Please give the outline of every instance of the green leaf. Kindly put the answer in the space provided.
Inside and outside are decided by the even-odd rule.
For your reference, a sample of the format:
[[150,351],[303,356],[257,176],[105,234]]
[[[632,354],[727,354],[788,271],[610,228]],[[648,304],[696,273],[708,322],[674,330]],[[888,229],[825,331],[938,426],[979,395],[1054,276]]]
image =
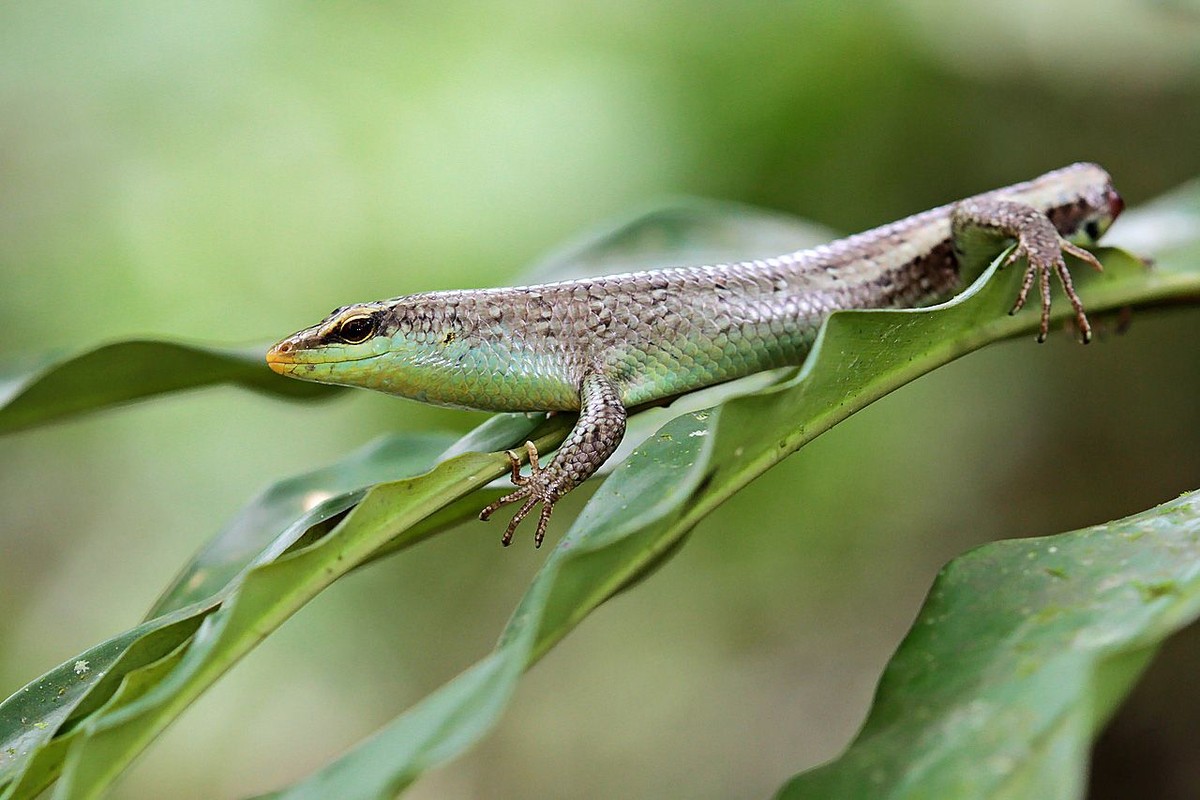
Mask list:
[[83,732],[69,752],[56,792],[56,797],[96,797],[144,747],[234,663],[326,586],[369,558],[382,545],[402,535],[406,544],[415,544],[425,533],[414,533],[413,526],[454,500],[470,494],[507,470],[507,461],[498,455],[466,454],[446,461],[424,476],[382,484],[373,488],[332,532],[310,545],[250,570],[229,597],[202,622],[180,664],[163,680],[135,701],[109,713],[90,717],[81,723]]
[[[246,571],[255,564],[268,563],[293,547],[318,526],[343,513],[361,499],[367,487],[382,480],[420,474],[430,468],[454,441],[450,435],[416,434],[387,436],[332,466],[279,482],[253,501],[193,560],[155,606],[148,621],[76,656],[31,683],[0,704],[0,787],[26,773],[54,774],[65,751],[58,743],[61,735],[101,709],[119,689],[122,680],[190,640],[203,619],[238,586]],[[27,796],[11,786],[3,797]],[[30,785],[28,775],[19,786]]]
[[[480,504],[476,496],[471,503],[460,502],[508,470],[507,459],[499,454],[466,453],[445,460],[425,475],[381,484],[371,488],[337,526],[326,534],[299,542],[294,532],[307,530],[312,514],[327,520],[329,504],[345,505],[345,496],[331,497],[285,531],[250,568],[229,585],[218,609],[205,617],[179,665],[135,701],[110,711],[104,709],[76,723],[82,733],[73,739],[56,792],[61,797],[95,797],[172,721],[222,674],[304,604],[339,577],[376,557],[383,548],[399,549],[409,546],[479,510]],[[539,421],[512,416],[505,422],[487,424],[467,437],[467,441],[496,447],[498,439],[537,425]],[[552,448],[564,436],[562,421],[546,426],[550,431],[534,440],[544,449]],[[319,477],[332,477],[337,470],[318,473]]]
[[705,475],[709,443],[705,414],[681,416],[667,425],[654,440],[655,446],[639,448],[603,485],[532,582],[493,653],[342,758],[299,785],[267,797],[295,800],[390,798],[430,767],[456,755],[483,735],[499,717],[525,667],[543,650],[547,631],[560,635],[564,625],[569,625],[657,561],[684,532],[671,526]]
[[[499,450],[531,436],[548,446],[564,435],[565,419],[545,425],[539,416],[497,415],[457,441],[447,434],[408,434],[385,436],[334,465],[278,482],[255,499],[188,564],[155,605],[146,622],[71,659],[14,694],[0,706],[0,787],[10,783],[2,798],[31,797],[57,775],[69,748],[77,743],[82,721],[99,718],[117,708],[112,698],[120,696],[126,706],[131,696],[126,681],[140,680],[143,694],[152,682],[172,675],[171,670],[144,670],[191,641],[201,622],[240,587],[250,570],[328,535],[328,525],[362,500],[370,486],[428,471],[436,462],[474,449]],[[388,542],[360,563],[366,563],[476,514],[497,492],[472,494],[426,518],[404,542]],[[80,661],[87,665],[81,674],[75,667]]]
[[76,724],[110,700],[125,676],[161,659],[191,637],[203,619],[217,604],[213,602],[181,610],[138,626],[98,645],[57,667],[16,692],[0,705],[0,787],[8,786],[0,798],[34,797],[47,782],[57,775],[68,749],[63,738],[74,733]]
[[284,378],[272,372],[265,364],[266,347],[224,348],[155,341],[129,340],[74,353],[54,353],[0,363],[0,434],[53,422],[79,414],[116,406],[155,395],[220,383],[232,383],[255,391],[296,399],[332,397],[339,389]]
[[1141,206],[1129,210],[1121,216],[1108,237],[1111,243],[1120,247],[1154,256],[1158,269],[1175,270],[1177,265],[1186,272],[1200,255],[1200,178],[1197,178]]
[[787,800],[838,797],[909,798],[943,797],[980,798],[1081,797],[1091,741],[1152,657],[1159,642],[1200,616],[1200,494],[1196,492],[1118,522],[1045,538],[1004,541],[986,545],[956,559],[942,570],[911,630],[884,672],[869,719],[847,752],[833,762],[793,779],[778,796]]
[[[327,467],[278,482],[267,489],[236,516],[180,573],[148,614],[152,618],[212,596],[254,563],[275,557],[294,545],[297,538],[312,527],[344,512],[359,502],[369,487],[386,481],[419,474],[429,469],[454,441],[445,434],[405,434],[382,437],[359,451]],[[319,508],[320,512],[314,516],[308,512]]]
[[[36,796],[58,776],[67,753],[78,737],[80,729],[75,726],[38,749],[20,776],[18,782],[11,787],[8,795],[22,797]],[[177,665],[189,643],[185,638],[175,648],[159,658],[124,674],[118,689],[108,699],[97,713],[107,713],[128,704],[161,680]]]

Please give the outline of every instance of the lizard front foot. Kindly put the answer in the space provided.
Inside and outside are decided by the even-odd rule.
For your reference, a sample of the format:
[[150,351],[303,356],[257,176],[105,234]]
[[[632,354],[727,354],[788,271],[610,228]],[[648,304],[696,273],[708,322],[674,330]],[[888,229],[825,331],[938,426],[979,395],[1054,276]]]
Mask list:
[[511,469],[511,479],[517,490],[496,500],[480,512],[479,519],[485,521],[496,511],[504,505],[524,501],[510,521],[501,541],[503,546],[510,546],[517,527],[538,503],[542,504],[535,535],[535,547],[540,547],[545,537],[546,530],[555,502],[559,496],[548,470],[539,466],[537,448],[530,440],[525,445],[531,468],[530,475],[524,476],[520,473],[521,459],[512,451],[507,451]]
[[1048,336],[1051,301],[1050,273],[1054,272],[1058,277],[1075,313],[1075,322],[1084,343],[1091,341],[1092,331],[1064,260],[1063,253],[1069,253],[1102,272],[1103,267],[1093,254],[1063,238],[1054,232],[1055,242],[1039,236],[1029,237],[1021,236],[1015,249],[1004,261],[1005,268],[1023,256],[1028,260],[1022,286],[1010,314],[1015,314],[1023,308],[1035,279],[1039,282],[1042,307],[1038,341],[1043,343]]

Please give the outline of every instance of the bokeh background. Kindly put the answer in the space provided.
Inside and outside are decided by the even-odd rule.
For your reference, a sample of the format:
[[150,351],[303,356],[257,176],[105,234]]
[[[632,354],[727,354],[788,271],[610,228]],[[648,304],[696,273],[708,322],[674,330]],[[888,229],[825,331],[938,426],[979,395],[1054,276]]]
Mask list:
[[[633,2],[249,3],[216,0],[202,3],[3,3],[0,22],[0,357],[148,334],[227,344],[273,340],[345,303],[435,288],[503,285],[567,237],[665,195],[701,195],[771,206],[848,233],[1085,158],[1106,164],[1132,206],[1200,173],[1200,7],[1190,2]],[[749,797],[766,795],[794,772],[836,755],[863,719],[876,679],[942,562],[988,539],[1053,533],[1126,515],[1200,485],[1200,309],[1137,316],[1130,332],[1081,349],[1065,337],[998,345],[922,379],[840,426],[754,484],[698,528],[685,550],[654,578],[600,610],[529,673],[499,728],[465,757],[425,777],[410,797]],[[260,486],[330,461],[387,429],[470,428],[483,417],[359,392],[307,407],[218,388],[0,439],[0,695],[136,621],[175,572]],[[472,524],[340,582],[284,627],[186,714],[120,783],[114,798],[232,798],[282,785],[312,770],[484,654],[545,552],[498,547],[495,527]],[[1100,744],[1093,796],[1195,796],[1200,790],[1197,636],[1175,639]]]

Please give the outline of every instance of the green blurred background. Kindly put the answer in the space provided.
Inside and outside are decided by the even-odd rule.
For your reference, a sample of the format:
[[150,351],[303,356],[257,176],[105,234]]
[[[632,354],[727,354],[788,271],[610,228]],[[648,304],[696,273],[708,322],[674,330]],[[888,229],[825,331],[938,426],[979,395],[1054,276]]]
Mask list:
[[[230,343],[273,340],[343,304],[426,289],[502,285],[566,237],[664,195],[695,194],[762,204],[850,232],[1085,158],[1107,165],[1132,206],[1200,173],[1200,7],[1190,2],[645,3],[9,3],[0,8],[0,357],[144,334]],[[596,614],[529,674],[498,730],[465,757],[423,779],[410,797],[725,797],[766,795],[793,773],[837,754],[863,719],[876,679],[942,562],[984,540],[1058,532],[1135,512],[1200,484],[1200,309],[1136,317],[1130,332],[1081,349],[1064,336],[998,345],[927,377],[853,418],[757,482],[708,520],[668,568]],[[387,429],[468,428],[483,418],[358,392],[325,404],[302,407],[226,389],[192,393],[0,440],[0,695],[138,620],[174,572],[262,485],[334,459]],[[496,527],[474,524],[344,580],[285,626],[176,724],[118,786],[116,798],[228,798],[279,786],[312,770],[484,654],[544,553],[522,546],[501,551]],[[1188,633],[1172,644],[1101,744],[1094,797],[1197,795],[1200,644]],[[584,498],[572,496],[552,539]]]

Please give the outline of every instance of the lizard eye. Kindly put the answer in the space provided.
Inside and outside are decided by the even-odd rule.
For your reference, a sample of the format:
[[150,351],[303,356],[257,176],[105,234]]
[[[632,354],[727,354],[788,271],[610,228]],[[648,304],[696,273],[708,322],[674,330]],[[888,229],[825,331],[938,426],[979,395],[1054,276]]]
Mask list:
[[367,314],[359,314],[348,318],[339,323],[335,331],[335,335],[344,342],[348,344],[360,344],[371,338],[376,333],[377,325],[375,317]]

